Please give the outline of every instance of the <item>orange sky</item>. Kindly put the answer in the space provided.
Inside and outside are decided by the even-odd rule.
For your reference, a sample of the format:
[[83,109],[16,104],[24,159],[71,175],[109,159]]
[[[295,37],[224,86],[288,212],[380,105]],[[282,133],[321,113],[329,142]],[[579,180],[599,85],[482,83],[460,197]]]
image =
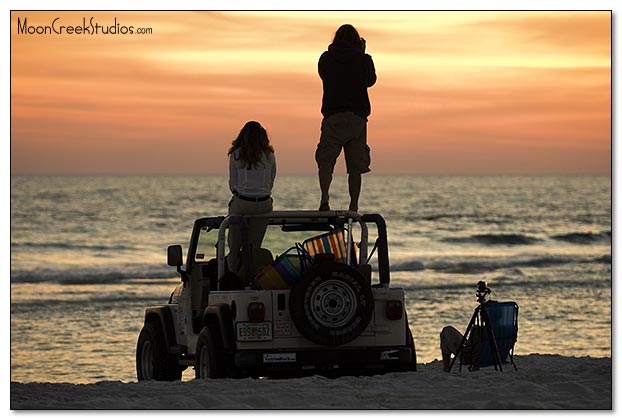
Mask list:
[[[372,150],[372,170],[376,173],[610,173],[611,165],[611,12],[448,12],[11,12],[11,173],[227,173],[227,149],[247,119],[260,121],[267,129],[276,151],[279,173],[315,173],[314,151],[319,137],[321,93],[317,62],[339,25],[349,22],[359,29],[375,62],[379,82],[369,90],[373,109],[368,124],[368,141]],[[151,34],[105,35],[18,34],[18,17],[32,28],[50,26],[57,16],[56,26],[81,26],[84,18],[104,26],[115,25],[151,28]]]

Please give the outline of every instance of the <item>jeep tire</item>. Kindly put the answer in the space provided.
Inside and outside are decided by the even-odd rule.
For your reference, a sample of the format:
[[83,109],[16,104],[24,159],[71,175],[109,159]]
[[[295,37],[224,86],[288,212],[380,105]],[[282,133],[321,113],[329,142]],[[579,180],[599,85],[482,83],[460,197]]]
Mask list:
[[289,304],[292,320],[302,335],[314,343],[331,346],[336,346],[348,343],[358,337],[367,327],[373,314],[374,306],[373,294],[370,286],[359,272],[350,266],[340,263],[330,262],[316,265],[306,272],[299,281],[295,283],[291,290]]
[[136,352],[136,357],[137,377],[139,381],[145,380],[170,381],[181,380],[183,368],[178,363],[177,358],[168,353],[163,331],[159,320],[146,322],[139,335]]
[[195,355],[196,359],[195,368],[195,375],[196,379],[215,379],[225,377],[225,362],[220,337],[218,334],[218,329],[214,324],[203,327],[198,338]]

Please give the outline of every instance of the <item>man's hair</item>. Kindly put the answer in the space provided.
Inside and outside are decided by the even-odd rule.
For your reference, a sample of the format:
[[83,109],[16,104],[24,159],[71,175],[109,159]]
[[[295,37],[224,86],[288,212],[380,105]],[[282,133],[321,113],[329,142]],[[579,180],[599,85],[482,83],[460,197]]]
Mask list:
[[267,155],[274,152],[273,148],[270,144],[266,130],[257,121],[249,121],[243,127],[229,150],[228,155],[234,154],[235,150],[240,149],[239,156],[235,159],[240,161],[245,165],[247,169],[251,169],[256,168],[258,163],[261,159],[263,154]]
[[362,43],[361,38],[358,32],[352,25],[348,24],[343,24],[336,32],[332,43],[346,43],[351,45],[355,47],[362,48]]

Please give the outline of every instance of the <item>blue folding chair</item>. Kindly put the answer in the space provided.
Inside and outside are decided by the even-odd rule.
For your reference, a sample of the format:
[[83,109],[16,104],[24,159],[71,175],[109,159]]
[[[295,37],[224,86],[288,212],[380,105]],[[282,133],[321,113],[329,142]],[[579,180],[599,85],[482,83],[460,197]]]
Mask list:
[[[517,371],[516,365],[513,359],[514,351],[514,347],[517,340],[518,330],[518,305],[514,302],[499,302],[491,301],[486,304],[486,310],[488,314],[489,322],[493,332],[497,346],[501,363],[507,363],[508,355],[513,366]],[[482,351],[480,361],[480,367],[496,365],[491,351],[490,341],[484,329],[483,334]]]

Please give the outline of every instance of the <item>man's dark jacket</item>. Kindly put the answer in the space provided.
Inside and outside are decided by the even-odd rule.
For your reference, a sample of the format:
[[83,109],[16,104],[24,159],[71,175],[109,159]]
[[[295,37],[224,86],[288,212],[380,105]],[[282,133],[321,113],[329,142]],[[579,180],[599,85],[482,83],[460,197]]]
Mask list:
[[371,114],[371,108],[367,88],[373,86],[376,81],[375,67],[371,56],[365,53],[359,48],[343,43],[332,43],[321,56],[318,63],[318,71],[323,83],[323,95],[321,112],[325,118],[339,112],[351,111],[365,119]]

